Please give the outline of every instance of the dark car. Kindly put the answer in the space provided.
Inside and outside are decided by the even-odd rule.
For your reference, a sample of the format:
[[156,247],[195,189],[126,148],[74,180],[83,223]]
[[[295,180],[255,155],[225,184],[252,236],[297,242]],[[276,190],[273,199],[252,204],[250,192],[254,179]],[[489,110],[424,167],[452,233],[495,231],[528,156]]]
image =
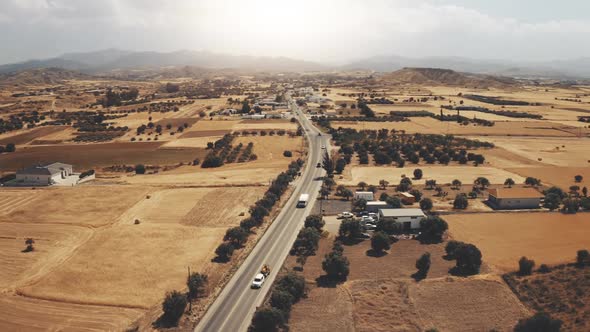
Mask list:
[[321,168],[321,163],[317,163],[316,168]]

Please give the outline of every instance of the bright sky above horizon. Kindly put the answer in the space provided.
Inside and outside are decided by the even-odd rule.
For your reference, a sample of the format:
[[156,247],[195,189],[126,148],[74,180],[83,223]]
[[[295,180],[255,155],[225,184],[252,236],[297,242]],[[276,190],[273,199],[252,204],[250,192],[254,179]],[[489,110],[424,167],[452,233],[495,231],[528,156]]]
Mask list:
[[341,63],[361,58],[382,55],[397,55],[413,57],[438,56],[457,56],[484,59],[506,59],[524,61],[567,59],[590,56],[590,45],[586,41],[590,33],[590,0],[493,0],[289,0],[178,0],[165,2],[157,0],[113,0],[91,1],[67,0],[1,0],[0,6],[0,64],[50,57],[69,52],[115,48],[135,50],[168,51],[191,49],[237,54],[284,56],[322,62]]

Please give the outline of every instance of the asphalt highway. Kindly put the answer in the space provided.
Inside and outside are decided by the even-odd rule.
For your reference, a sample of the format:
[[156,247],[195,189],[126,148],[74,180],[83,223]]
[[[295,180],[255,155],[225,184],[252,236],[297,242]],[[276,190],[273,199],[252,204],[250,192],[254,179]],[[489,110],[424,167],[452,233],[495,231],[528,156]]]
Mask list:
[[[317,163],[321,163],[323,152],[322,146],[329,148],[329,136],[325,134],[319,135],[318,129],[314,127],[310,120],[306,118],[293,101],[289,98],[290,109],[297,115],[308,139],[308,157],[301,176],[293,182],[294,191],[289,200],[250,254],[225,287],[194,330],[198,332],[211,332],[224,331],[233,332],[246,331],[251,321],[252,316],[257,307],[261,305],[275,278],[277,272],[286,258],[299,231],[303,226],[305,217],[309,215],[316,199],[321,185],[321,178],[325,173],[323,169],[316,167]],[[271,273],[260,289],[251,289],[250,286],[254,277],[265,263],[271,267]],[[296,208],[298,197],[305,193],[310,195],[309,204],[304,208]]]

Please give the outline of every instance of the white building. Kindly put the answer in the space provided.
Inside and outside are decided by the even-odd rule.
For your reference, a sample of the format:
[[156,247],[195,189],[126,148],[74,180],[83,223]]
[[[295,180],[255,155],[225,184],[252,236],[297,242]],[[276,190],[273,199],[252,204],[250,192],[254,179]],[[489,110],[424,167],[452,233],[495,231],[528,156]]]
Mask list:
[[373,201],[374,199],[374,193],[369,191],[356,191],[354,194],[354,199],[356,200],[360,199],[364,199],[368,202],[369,201]]
[[378,220],[392,220],[400,225],[401,229],[406,230],[420,229],[420,221],[427,216],[424,213],[421,209],[411,208],[401,208],[399,209],[380,209],[378,213]]
[[35,185],[44,186],[62,183],[66,181],[69,177],[73,175],[73,169],[72,165],[65,164],[56,162],[51,164],[35,166],[27,168],[17,171],[15,182],[27,185]]
[[393,208],[384,201],[368,201],[365,210],[368,212],[377,213],[381,209],[389,209]]

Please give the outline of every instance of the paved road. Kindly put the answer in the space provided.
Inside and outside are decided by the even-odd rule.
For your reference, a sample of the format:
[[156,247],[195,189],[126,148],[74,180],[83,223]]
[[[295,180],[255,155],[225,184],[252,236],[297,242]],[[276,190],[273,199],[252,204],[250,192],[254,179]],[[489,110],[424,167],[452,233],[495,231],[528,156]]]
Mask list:
[[[319,191],[321,184],[319,177],[324,176],[323,168],[316,168],[316,164],[321,161],[323,153],[322,145],[328,148],[329,139],[327,135],[318,136],[319,131],[312,124],[302,113],[295,104],[291,101],[291,109],[295,111],[309,139],[309,153],[307,162],[301,177],[294,182],[295,189],[290,199],[248,257],[229,282],[209,309],[195,330],[197,332],[203,331],[208,332],[224,331],[233,332],[246,331],[256,307],[261,305],[264,298],[276,276],[277,271],[283,263],[299,231],[303,226],[304,219],[310,213]],[[254,277],[265,263],[270,265],[272,272],[261,289],[251,289],[250,285]],[[310,204],[305,208],[295,208],[299,195],[304,193],[310,194]]]

